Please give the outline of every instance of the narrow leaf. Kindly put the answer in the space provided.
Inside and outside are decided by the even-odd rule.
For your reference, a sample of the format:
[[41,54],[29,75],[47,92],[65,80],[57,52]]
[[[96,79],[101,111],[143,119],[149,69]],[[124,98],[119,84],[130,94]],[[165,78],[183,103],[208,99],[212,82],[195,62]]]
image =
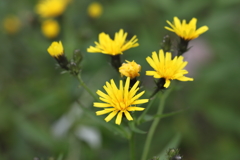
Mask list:
[[187,108],[176,111],[164,114],[156,115],[155,114],[154,118],[157,117],[164,118],[172,116],[182,112],[186,110],[186,109]]

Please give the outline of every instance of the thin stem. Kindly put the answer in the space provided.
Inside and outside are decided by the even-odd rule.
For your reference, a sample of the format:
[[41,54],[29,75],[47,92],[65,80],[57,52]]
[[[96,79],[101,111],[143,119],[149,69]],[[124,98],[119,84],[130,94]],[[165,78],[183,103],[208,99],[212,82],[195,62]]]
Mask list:
[[[142,158],[141,160],[147,160],[147,158],[150,147],[151,142],[155,131],[157,126],[161,119],[161,117],[156,117],[158,118],[155,118],[151,126],[146,139],[144,149],[143,151]],[[172,89],[168,89],[168,90],[160,95],[161,97],[161,99],[159,105],[158,110],[156,114],[157,115],[163,114],[162,113],[164,108],[165,102],[165,100],[169,94],[171,90]]]
[[93,97],[97,102],[98,100],[98,99],[96,95],[89,89],[83,81],[79,73],[77,77],[79,81],[81,86]]
[[152,105],[154,101],[157,96],[156,96],[152,98],[151,97],[150,101],[145,109],[142,113],[137,120],[137,124],[139,125],[146,114]]
[[130,160],[135,160],[135,134],[132,130],[132,134],[130,139],[129,140],[130,156]]

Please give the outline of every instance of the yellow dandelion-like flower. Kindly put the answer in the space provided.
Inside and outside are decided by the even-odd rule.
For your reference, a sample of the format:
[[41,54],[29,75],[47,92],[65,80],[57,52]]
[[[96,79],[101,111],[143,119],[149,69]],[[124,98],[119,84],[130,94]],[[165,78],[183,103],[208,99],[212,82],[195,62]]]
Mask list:
[[92,2],[88,7],[87,12],[88,10],[88,15],[93,18],[97,18],[101,16],[102,14],[103,8],[101,4],[97,2]]
[[56,17],[62,14],[65,10],[69,2],[69,0],[40,0],[38,4],[36,6],[36,13],[38,13],[41,17],[46,18],[52,17]]
[[187,25],[185,18],[182,22],[177,18],[179,17],[174,17],[174,19],[173,23],[172,23],[168,21],[167,22],[171,27],[172,28],[166,27],[164,28],[170,31],[175,32],[177,35],[185,40],[192,40],[196,38],[200,35],[207,31],[208,29],[208,27],[207,26],[203,26],[198,29],[196,29],[197,20],[196,18],[192,18],[190,22]]
[[61,57],[64,53],[64,49],[61,41],[57,42],[56,41],[52,42],[52,43],[47,50],[52,57],[56,58]]
[[145,90],[141,92],[136,95],[136,93],[139,89],[138,87],[139,81],[136,82],[133,87],[129,90],[130,80],[128,76],[124,87],[121,79],[120,82],[119,87],[118,89],[113,79],[108,82],[107,81],[105,86],[103,86],[103,87],[107,93],[108,94],[106,94],[99,90],[96,92],[100,97],[99,99],[105,103],[98,102],[94,102],[94,107],[104,108],[104,110],[98,111],[96,113],[97,115],[101,115],[105,114],[110,113],[105,119],[106,122],[109,122],[113,117],[117,115],[117,117],[115,123],[119,125],[121,124],[122,118],[123,113],[129,121],[134,120],[129,112],[132,111],[141,111],[145,109],[145,108],[134,106],[136,105],[146,103],[150,100],[146,99],[138,99],[144,94]]
[[3,26],[6,32],[6,33],[11,34],[15,34],[20,30],[21,26],[21,22],[18,17],[13,15],[10,15],[6,17],[3,22]]
[[122,77],[123,76],[130,77],[132,79],[138,76],[139,76],[141,75],[137,72],[140,72],[141,68],[141,66],[134,61],[131,62],[126,60],[127,63],[123,63],[121,67],[120,66],[119,71]]
[[111,39],[108,34],[106,34],[103,32],[99,34],[99,43],[97,42],[95,42],[96,46],[95,47],[91,46],[87,49],[87,52],[96,53],[100,53],[107,54],[115,56],[116,55],[123,54],[122,52],[131,48],[139,46],[139,45],[137,42],[138,40],[136,36],[134,36],[128,41],[126,41],[127,33],[127,32],[124,33],[123,29],[119,29],[121,30],[117,33],[115,33],[115,35],[114,40]]
[[45,36],[50,39],[57,37],[60,31],[60,27],[57,21],[52,19],[47,19],[49,20],[45,20],[42,24],[41,28],[42,32],[44,35]]
[[193,81],[193,78],[188,78],[183,75],[188,73],[188,71],[183,69],[187,64],[189,62],[184,62],[182,56],[177,57],[177,56],[172,59],[172,56],[170,52],[166,52],[166,54],[165,56],[163,50],[159,50],[159,54],[158,56],[156,52],[152,52],[152,59],[151,57],[147,57],[146,60],[155,71],[146,71],[146,75],[151,76],[152,76],[155,78],[164,78],[165,80],[164,88],[168,88],[170,84],[170,80],[174,80],[175,79],[181,81]]

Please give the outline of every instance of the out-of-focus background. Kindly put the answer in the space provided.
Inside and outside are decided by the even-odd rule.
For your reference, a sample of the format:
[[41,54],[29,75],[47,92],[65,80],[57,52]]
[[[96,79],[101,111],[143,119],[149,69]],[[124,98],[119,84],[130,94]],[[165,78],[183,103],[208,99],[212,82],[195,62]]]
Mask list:
[[[158,51],[163,37],[167,34],[176,39],[176,36],[163,28],[167,25],[166,20],[172,21],[174,16],[188,21],[195,16],[198,20],[197,27],[207,25],[210,29],[198,38],[190,42],[191,49],[184,55],[189,63],[187,67],[190,77],[194,78],[194,82],[185,82],[177,83],[178,89],[173,92],[167,100],[165,113],[187,108],[187,110],[174,116],[163,119],[160,124],[151,147],[149,158],[160,153],[173,137],[177,136],[180,141],[178,147],[185,160],[240,160],[240,98],[239,94],[240,88],[240,0],[216,0],[212,1],[202,0],[107,0],[97,1],[99,6],[95,8],[101,10],[95,16],[88,13],[88,7],[95,1],[87,0],[71,0],[59,21],[61,34],[54,38],[48,38],[40,31],[43,20],[35,11],[37,0],[0,0],[0,6],[1,27],[0,45],[0,160],[9,160],[43,159],[90,160],[103,160],[110,159],[119,160],[128,159],[128,141],[101,126],[94,119],[83,112],[76,103],[77,98],[87,107],[92,108],[92,99],[79,85],[76,78],[68,74],[60,74],[62,69],[56,69],[56,61],[47,53],[47,49],[53,40],[62,41],[65,49],[66,56],[70,58],[75,49],[81,49],[84,58],[82,65],[82,76],[93,91],[101,89],[105,82],[112,78],[118,77],[114,70],[109,64],[109,56],[98,53],[87,53],[85,49],[97,41],[99,32],[105,32],[112,36],[122,27],[128,34],[128,39],[137,34],[140,46],[124,52],[123,59],[133,60],[142,65],[141,79],[147,81],[143,73],[150,68],[145,59],[153,51]],[[146,135],[138,135],[136,140],[137,144],[137,159],[140,159]],[[151,123],[147,122],[140,128],[146,131]],[[153,83],[150,77],[146,83]],[[10,18],[10,22],[5,22]]]

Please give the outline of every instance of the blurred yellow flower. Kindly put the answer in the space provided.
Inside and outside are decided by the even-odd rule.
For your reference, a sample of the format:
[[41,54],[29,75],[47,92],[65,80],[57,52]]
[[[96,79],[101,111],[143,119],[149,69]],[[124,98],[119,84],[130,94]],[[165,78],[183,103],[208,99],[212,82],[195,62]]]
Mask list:
[[57,21],[52,19],[47,19],[49,20],[45,20],[42,24],[41,28],[42,32],[44,35],[45,36],[50,39],[57,37],[60,31],[60,27]]
[[36,13],[38,13],[41,17],[45,18],[54,17],[60,16],[65,10],[69,2],[69,0],[40,0],[38,4],[36,6]]
[[132,79],[138,76],[139,76],[141,75],[137,72],[140,72],[141,68],[141,66],[134,61],[131,62],[126,60],[127,63],[123,63],[121,67],[119,69],[120,74],[121,72],[121,76],[131,77],[130,78]]
[[138,99],[144,94],[145,90],[135,96],[136,92],[140,89],[138,87],[139,81],[136,82],[133,87],[129,90],[130,80],[128,76],[124,87],[121,79],[120,82],[119,89],[118,89],[113,79],[109,82],[106,82],[106,85],[104,86],[103,87],[107,93],[108,94],[106,94],[99,90],[96,92],[100,97],[99,99],[105,103],[98,102],[94,102],[94,107],[104,108],[104,110],[98,111],[96,113],[97,115],[101,115],[105,114],[110,113],[105,119],[106,122],[109,122],[113,117],[117,116],[115,123],[119,125],[121,124],[122,118],[123,113],[129,121],[133,120],[132,116],[130,115],[129,111],[141,111],[145,109],[145,108],[134,106],[136,105],[146,103],[150,100],[146,99]]
[[21,22],[17,16],[13,15],[10,15],[6,17],[3,22],[3,26],[6,33],[11,34],[15,34],[20,30],[21,26]]
[[92,2],[88,7],[87,12],[88,10],[88,15],[93,18],[97,18],[101,16],[102,14],[103,9],[101,4],[97,2]]
[[166,29],[170,31],[175,32],[177,35],[185,40],[192,40],[198,37],[198,36],[202,34],[208,30],[208,28],[207,26],[203,26],[198,29],[196,29],[197,18],[192,18],[190,22],[187,25],[185,18],[182,22],[176,17],[174,17],[174,19],[173,23],[172,23],[168,21],[166,22],[172,27],[170,28],[165,26],[165,30]]
[[61,41],[57,42],[56,41],[52,42],[52,43],[47,50],[50,55],[55,58],[57,58],[63,55],[64,53],[64,49]]
[[184,62],[182,56],[177,57],[176,55],[172,61],[172,56],[170,52],[166,52],[166,54],[165,56],[163,50],[159,50],[159,54],[158,56],[156,52],[152,52],[152,59],[151,57],[147,57],[146,60],[155,71],[146,71],[146,75],[151,76],[152,76],[155,78],[164,78],[165,80],[164,88],[168,88],[170,84],[170,80],[174,80],[175,79],[181,81],[193,81],[193,78],[188,78],[183,75],[188,73],[188,71],[183,69],[187,64],[189,62]]
[[98,53],[100,53],[107,54],[115,56],[113,55],[123,54],[122,52],[131,48],[139,46],[139,45],[137,42],[138,40],[136,36],[134,36],[128,41],[126,41],[127,33],[128,32],[124,33],[123,29],[119,29],[121,30],[117,33],[115,33],[115,35],[114,40],[111,39],[108,34],[106,34],[103,32],[99,34],[99,43],[97,42],[95,42],[96,46],[95,47],[91,46],[87,49],[87,52]]

